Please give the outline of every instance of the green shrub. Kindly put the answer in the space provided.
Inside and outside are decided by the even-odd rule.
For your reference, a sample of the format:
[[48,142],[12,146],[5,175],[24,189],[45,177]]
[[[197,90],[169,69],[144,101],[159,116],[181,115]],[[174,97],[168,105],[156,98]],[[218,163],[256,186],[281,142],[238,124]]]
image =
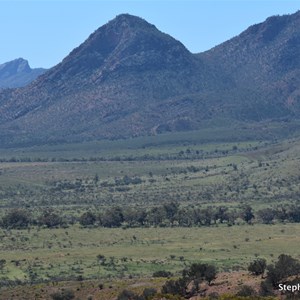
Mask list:
[[168,271],[162,270],[154,272],[152,276],[155,277],[168,277],[172,276],[172,273]]
[[244,286],[241,286],[237,294],[235,295],[242,297],[252,297],[258,294],[256,292],[251,286],[246,285],[242,285]]
[[255,275],[263,275],[265,271],[267,264],[265,259],[259,258],[250,263],[250,265],[248,267],[248,271]]
[[65,289],[61,291],[58,291],[50,295],[53,300],[70,300],[75,298],[74,292],[72,290],[68,289]]

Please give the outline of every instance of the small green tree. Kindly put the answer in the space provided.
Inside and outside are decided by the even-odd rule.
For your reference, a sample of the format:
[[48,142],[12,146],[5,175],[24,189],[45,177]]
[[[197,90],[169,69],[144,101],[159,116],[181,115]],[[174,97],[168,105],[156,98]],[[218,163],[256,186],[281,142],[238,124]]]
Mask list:
[[5,214],[2,220],[2,223],[5,228],[27,228],[30,223],[30,216],[28,211],[27,210],[16,208],[18,209],[14,209],[10,210],[6,215]]
[[178,295],[186,297],[190,297],[196,295],[199,291],[199,284],[206,280],[210,284],[216,277],[217,272],[215,266],[207,264],[198,263],[194,263],[187,269],[183,270],[182,274],[183,276],[177,280],[171,280],[166,282],[162,288],[162,292],[168,294]]
[[79,221],[79,223],[83,226],[89,226],[94,225],[96,221],[96,216],[91,212],[89,211],[84,213],[80,216]]
[[259,258],[250,263],[248,267],[248,271],[257,276],[260,275],[263,277],[263,275],[267,266],[266,260],[262,258]]
[[168,271],[163,270],[159,270],[159,271],[154,272],[152,276],[155,277],[168,277],[172,276],[172,273]]
[[247,205],[243,207],[241,214],[241,218],[249,224],[250,224],[255,217],[253,213],[252,207],[248,205]]
[[215,266],[207,264],[197,263],[193,263],[189,268],[189,269],[183,271],[183,276],[189,279],[190,280],[194,280],[201,281],[205,280],[210,284],[216,277],[217,271],[215,267]]
[[275,287],[277,287],[280,282],[284,279],[288,278],[290,276],[296,275],[300,274],[300,266],[299,261],[298,261],[290,256],[288,255],[282,254],[278,257],[278,261],[274,264],[276,265],[269,265],[267,268],[268,272],[267,276],[267,280]]
[[56,213],[51,209],[45,209],[42,214],[38,219],[38,224],[47,226],[49,228],[58,227],[64,224],[61,216]]
[[120,207],[113,207],[109,209],[105,212],[106,213],[101,215],[100,220],[101,224],[105,227],[120,227],[122,222],[124,221],[124,217],[122,208]]
[[259,217],[264,224],[271,224],[273,221],[275,217],[276,213],[273,209],[269,208],[264,208],[266,209],[262,209],[257,212],[258,217]]

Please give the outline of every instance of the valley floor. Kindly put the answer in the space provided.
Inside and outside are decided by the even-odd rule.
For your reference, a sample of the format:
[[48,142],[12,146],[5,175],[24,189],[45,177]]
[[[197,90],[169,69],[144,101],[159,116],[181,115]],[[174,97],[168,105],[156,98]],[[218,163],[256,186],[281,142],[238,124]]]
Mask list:
[[[219,276],[210,291],[235,293],[236,289],[245,283],[256,286],[260,279],[247,274],[247,265],[257,258],[265,258],[268,264],[275,262],[280,254],[287,254],[299,260],[300,228],[299,213],[300,179],[299,173],[300,161],[300,139],[204,143],[197,140],[197,135],[193,132],[190,137],[186,134],[184,143],[180,135],[175,141],[167,136],[158,138],[158,143],[149,144],[149,140],[96,142],[79,145],[65,145],[33,147],[25,149],[0,149],[0,299],[49,299],[51,292],[66,288],[72,289],[78,299],[114,299],[122,289],[128,288],[138,292],[148,284],[159,290],[168,278],[154,278],[153,273],[160,271],[170,272],[169,276],[176,278],[180,276],[182,270],[196,262],[213,264],[218,268]],[[170,222],[175,214],[168,216],[175,202],[179,205],[181,212],[187,212],[182,218],[191,219],[190,213],[207,209],[214,213],[220,210],[234,216],[234,221],[209,220],[196,226],[186,227]],[[100,223],[106,213],[112,211],[136,220],[138,212],[152,212],[152,220],[142,225],[122,221],[116,228],[107,228]],[[244,208],[250,206],[255,216],[249,223],[240,213]],[[95,220],[84,219],[90,224],[82,224],[82,216],[91,216],[87,213],[94,213]],[[23,223],[16,222],[11,212],[22,213],[17,216]],[[173,203],[161,216],[161,206]],[[53,218],[45,221],[50,214]]]

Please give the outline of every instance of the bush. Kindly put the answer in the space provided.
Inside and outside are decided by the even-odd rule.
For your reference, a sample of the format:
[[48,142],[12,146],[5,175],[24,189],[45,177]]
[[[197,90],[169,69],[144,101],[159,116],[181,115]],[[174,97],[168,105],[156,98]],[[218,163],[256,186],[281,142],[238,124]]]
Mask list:
[[290,256],[288,255],[282,254],[278,257],[278,261],[273,265],[269,265],[267,268],[268,271],[266,280],[265,281],[261,283],[260,290],[260,295],[263,296],[270,296],[274,295],[273,288],[278,288],[278,284],[281,283],[291,276],[300,274],[300,266],[299,261],[298,261]]
[[264,208],[266,209],[259,210],[257,213],[258,217],[261,219],[262,223],[267,224],[271,224],[273,221],[275,217],[276,213],[273,209],[269,208]]
[[54,293],[50,295],[53,300],[70,300],[75,298],[74,292],[73,291],[69,289],[64,289],[66,290],[59,291]]
[[216,278],[217,272],[215,266],[206,264],[198,263],[194,263],[187,269],[182,272],[183,277],[182,277],[175,281],[173,280],[167,281],[162,288],[162,292],[165,294],[170,294],[184,296],[184,297],[188,296],[192,296],[199,292],[199,284],[203,281],[207,281],[209,285],[212,280]]
[[157,292],[156,289],[152,288],[145,288],[143,292],[143,297],[147,300],[147,299],[151,299],[152,297],[156,295]]
[[29,212],[23,209],[13,209],[10,211],[3,217],[2,222],[2,226],[5,228],[14,228],[19,229],[28,227],[28,226],[30,223],[30,217]]
[[38,224],[40,225],[44,225],[50,228],[58,227],[63,225],[63,221],[61,217],[50,209],[46,210],[45,210],[42,215],[38,218]]
[[185,296],[186,292],[186,288],[187,282],[185,279],[181,278],[177,279],[179,280],[170,280],[165,283],[162,288],[162,293],[164,294],[168,294]]
[[256,295],[257,294],[255,290],[250,286],[246,285],[242,285],[244,286],[241,286],[237,294],[235,295],[242,297],[251,297]]
[[267,264],[265,259],[259,258],[261,259],[256,259],[255,261],[251,262],[249,266],[248,267],[248,271],[255,275],[263,275],[265,271]]
[[197,263],[195,263],[191,265],[189,269],[183,271],[183,276],[188,278],[190,280],[205,280],[210,284],[212,283],[210,282],[216,278],[217,271],[215,267],[215,266],[207,264]]
[[171,277],[172,275],[172,273],[168,271],[162,270],[154,272],[152,276],[155,277]]
[[80,217],[79,219],[79,223],[83,226],[87,226],[94,225],[96,221],[96,217],[93,213],[88,211],[88,212],[83,213]]
[[144,297],[142,297],[138,295],[131,291],[124,289],[126,290],[124,290],[118,295],[117,300],[144,300]]
[[288,278],[290,276],[296,275],[300,274],[300,265],[298,261],[290,256],[289,255],[281,254],[278,258],[278,260],[275,265],[269,265],[267,268],[268,272],[267,276],[267,280],[275,287],[284,279]]
[[124,221],[124,217],[122,208],[118,207],[112,207],[105,212],[105,214],[102,214],[100,218],[101,225],[105,227],[120,227],[122,222]]
[[261,294],[259,295],[265,297],[269,296],[273,296],[274,295],[273,288],[272,284],[271,284],[270,280],[264,280],[266,281],[261,282],[259,294]]

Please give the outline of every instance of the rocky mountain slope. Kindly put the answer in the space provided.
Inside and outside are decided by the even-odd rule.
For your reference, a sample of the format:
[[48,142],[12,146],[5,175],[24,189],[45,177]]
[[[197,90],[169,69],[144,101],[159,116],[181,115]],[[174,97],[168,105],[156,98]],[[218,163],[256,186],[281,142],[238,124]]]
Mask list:
[[44,73],[47,70],[42,68],[31,69],[28,63],[28,61],[21,58],[19,58],[12,61],[4,63],[5,64],[0,64],[0,88],[13,88],[25,86],[34,80],[40,75]]
[[235,118],[250,120],[260,120],[281,118],[288,117],[298,117],[299,110],[300,88],[300,11],[292,15],[276,16],[269,17],[265,22],[251,26],[238,36],[204,53],[199,54],[198,57],[207,62],[215,71],[229,76],[233,79],[234,83],[229,96],[231,99],[235,98],[236,112]]
[[207,124],[217,123],[224,125],[236,123],[278,120],[296,118],[299,111],[299,88],[300,12],[292,15],[271,17],[262,23],[252,26],[238,36],[204,53],[192,54],[179,42],[142,19],[131,15],[120,15],[94,32],[87,40],[69,54],[62,62],[45,73],[32,83],[24,88],[5,90],[0,93],[0,139],[3,144],[13,141],[28,143],[41,142],[78,141],[105,138],[121,138],[165,132],[198,129]]

